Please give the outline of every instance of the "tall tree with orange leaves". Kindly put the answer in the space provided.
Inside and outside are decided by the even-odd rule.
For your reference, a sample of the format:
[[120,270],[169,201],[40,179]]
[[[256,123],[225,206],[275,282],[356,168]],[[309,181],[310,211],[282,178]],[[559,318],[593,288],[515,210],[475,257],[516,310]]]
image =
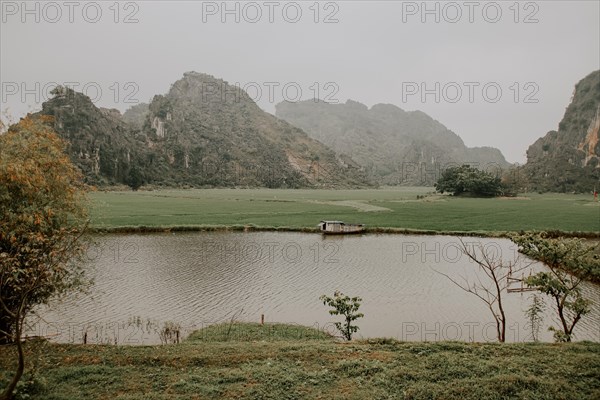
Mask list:
[[0,344],[16,347],[17,361],[14,376],[0,395],[1,400],[10,399],[24,371],[25,364],[22,342],[24,321],[37,305],[48,303],[50,299],[84,287],[85,281],[81,262],[78,262],[84,251],[85,242],[82,238],[88,223],[87,201],[81,175],[65,153],[65,143],[58,137],[49,124],[50,120],[28,116],[10,127],[6,133],[0,135]]

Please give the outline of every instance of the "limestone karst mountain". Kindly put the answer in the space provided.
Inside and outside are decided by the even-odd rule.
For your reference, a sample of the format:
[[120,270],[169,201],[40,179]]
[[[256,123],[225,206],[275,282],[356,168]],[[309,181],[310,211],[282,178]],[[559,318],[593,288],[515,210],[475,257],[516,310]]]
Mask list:
[[55,97],[43,104],[42,114],[55,116],[55,129],[69,142],[71,158],[82,168],[89,182],[98,185],[128,183],[132,169],[142,171],[145,182],[156,185],[182,186],[323,187],[354,187],[368,184],[360,167],[348,157],[340,156],[299,129],[261,110],[244,91],[210,75],[189,72],[171,86],[168,94],[155,96],[149,105],[140,104],[121,116],[117,110],[98,109],[87,96],[62,88],[55,92]]
[[591,73],[576,84],[572,98],[558,127],[558,131],[551,131],[531,145],[527,151],[527,163],[519,170],[525,179],[525,185],[527,189],[541,191],[572,192],[589,192],[595,189],[600,191],[600,70]]
[[369,178],[384,184],[433,185],[442,171],[452,165],[467,163],[488,170],[498,170],[510,167],[499,150],[489,147],[467,148],[461,138],[437,121],[420,111],[407,112],[391,104],[377,104],[370,109],[366,106],[350,99],[344,104],[330,104],[320,101],[308,100],[295,103],[283,102],[276,105],[276,115],[307,132],[310,136],[324,143],[339,153],[348,155],[367,170]]
[[98,185],[121,183],[127,182],[130,166],[143,147],[130,128],[121,118],[120,111],[113,109],[97,108],[87,96],[67,88],[59,87],[53,91],[54,97],[43,104],[42,109],[39,114],[52,116],[54,120],[54,127],[61,137],[67,141],[69,145],[68,150],[72,159],[84,174],[88,183]]

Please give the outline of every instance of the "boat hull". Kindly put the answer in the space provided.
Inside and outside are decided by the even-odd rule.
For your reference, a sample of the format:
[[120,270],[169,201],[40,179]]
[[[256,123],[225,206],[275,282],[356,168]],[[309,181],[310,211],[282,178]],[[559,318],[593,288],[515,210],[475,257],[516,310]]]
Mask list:
[[364,233],[364,228],[363,230],[349,231],[341,232],[343,231],[338,232],[326,231],[322,231],[322,234],[327,235],[344,235],[359,234]]
[[355,234],[364,232],[364,224],[347,224],[341,221],[320,221],[322,222],[318,225],[320,230],[323,234],[330,234],[334,235],[347,234]]

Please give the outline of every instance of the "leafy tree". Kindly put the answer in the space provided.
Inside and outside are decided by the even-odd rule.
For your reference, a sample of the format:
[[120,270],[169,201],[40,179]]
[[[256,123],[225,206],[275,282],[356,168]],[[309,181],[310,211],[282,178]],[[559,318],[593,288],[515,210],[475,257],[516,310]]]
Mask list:
[[100,145],[100,158],[99,162],[100,174],[101,174],[107,177],[113,182],[116,177],[117,173],[117,169],[115,163],[116,156],[113,148],[107,145]]
[[133,191],[137,191],[142,185],[144,183],[144,179],[142,171],[136,163],[134,163],[130,169],[128,175],[127,184],[131,187]]
[[464,165],[461,167],[450,167],[443,171],[442,175],[434,185],[437,191],[441,193],[448,192],[453,194],[458,195],[462,194],[465,190],[465,186],[463,180],[461,180],[460,175],[461,169],[470,169],[469,165]]
[[550,270],[540,272],[526,279],[526,283],[554,299],[557,312],[562,325],[561,330],[551,327],[557,341],[571,341],[574,328],[581,318],[590,311],[590,301],[583,297],[579,286],[584,279],[588,279],[600,270],[600,258],[596,252],[597,245],[590,245],[579,239],[548,238],[541,234],[525,234],[512,237],[512,240],[519,245],[519,251],[545,264]]
[[487,172],[468,165],[463,165],[459,167],[451,167],[445,170],[442,175],[434,185],[437,191],[441,193],[448,192],[456,196],[466,194],[482,197],[493,197],[503,194],[501,179]]
[[523,173],[520,169],[516,168],[512,168],[502,174],[501,181],[502,195],[509,197],[513,197],[517,196],[519,191],[523,188],[527,186],[527,181]]
[[65,144],[46,123],[48,118],[34,118],[29,116],[9,128],[8,132],[0,136],[0,310],[0,341],[15,344],[18,360],[18,364],[12,380],[0,396],[2,400],[10,398],[24,372],[24,357],[22,345],[22,337],[25,317],[38,305],[47,303],[51,298],[65,294],[76,288],[81,288],[84,280],[81,265],[72,261],[83,254],[84,244],[81,238],[87,225],[87,213],[84,188],[81,175],[64,152]]
[[126,153],[120,155],[117,159],[116,166],[117,166],[116,171],[116,181],[118,182],[127,183],[129,178],[130,170],[130,164],[127,160]]
[[364,314],[358,312],[362,299],[359,297],[354,297],[350,298],[337,290],[334,294],[333,298],[325,295],[322,295],[319,299],[324,302],[322,303],[331,307],[334,308],[328,312],[332,315],[340,315],[344,316],[344,323],[339,322],[335,322],[335,326],[342,334],[345,339],[349,341],[352,340],[352,335],[358,331],[359,327],[351,324],[352,322],[359,318],[364,317]]

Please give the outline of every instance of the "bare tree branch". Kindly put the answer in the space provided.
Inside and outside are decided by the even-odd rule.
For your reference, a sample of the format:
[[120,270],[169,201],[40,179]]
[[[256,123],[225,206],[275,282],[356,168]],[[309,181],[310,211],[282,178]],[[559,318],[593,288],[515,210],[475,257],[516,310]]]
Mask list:
[[478,273],[470,281],[466,276],[462,276],[463,283],[458,282],[456,279],[444,273],[434,269],[439,274],[444,276],[454,284],[466,292],[474,295],[486,304],[496,323],[497,338],[500,342],[504,342],[506,338],[506,316],[502,300],[502,294],[506,292],[509,284],[508,279],[512,274],[517,273],[531,266],[530,262],[515,268],[519,259],[509,262],[504,262],[501,255],[495,255],[482,244],[478,243],[471,246],[464,242],[462,238],[458,238],[461,244],[460,250],[470,260],[476,264]]

